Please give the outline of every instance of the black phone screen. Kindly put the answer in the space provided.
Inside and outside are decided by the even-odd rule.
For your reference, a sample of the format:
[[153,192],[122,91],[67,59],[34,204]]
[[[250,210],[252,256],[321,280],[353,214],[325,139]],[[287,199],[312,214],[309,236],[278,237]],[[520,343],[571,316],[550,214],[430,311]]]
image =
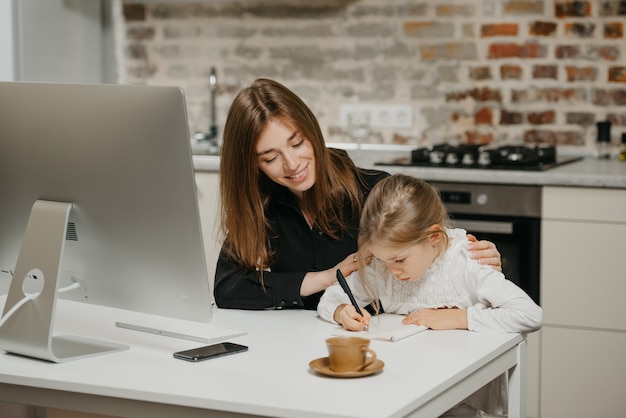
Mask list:
[[225,342],[177,352],[172,355],[176,358],[189,361],[199,361],[231,354],[239,352],[247,351],[248,347],[246,346],[229,342]]

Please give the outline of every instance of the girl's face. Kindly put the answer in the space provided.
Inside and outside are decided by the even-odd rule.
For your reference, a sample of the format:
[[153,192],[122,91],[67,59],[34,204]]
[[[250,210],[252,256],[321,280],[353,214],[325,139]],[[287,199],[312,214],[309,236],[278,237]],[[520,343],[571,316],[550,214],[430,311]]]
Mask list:
[[281,119],[273,118],[261,133],[256,145],[257,162],[260,169],[265,174],[273,181],[288,188],[293,193],[301,199],[303,192],[311,188],[315,183],[316,178],[314,150],[311,142],[300,133],[297,128]]
[[405,281],[415,281],[421,279],[436,259],[438,254],[438,250],[431,243],[429,239],[425,239],[417,243],[407,247],[395,248],[389,248],[374,244],[371,248],[372,255],[384,262],[390,273],[394,275],[398,280]]

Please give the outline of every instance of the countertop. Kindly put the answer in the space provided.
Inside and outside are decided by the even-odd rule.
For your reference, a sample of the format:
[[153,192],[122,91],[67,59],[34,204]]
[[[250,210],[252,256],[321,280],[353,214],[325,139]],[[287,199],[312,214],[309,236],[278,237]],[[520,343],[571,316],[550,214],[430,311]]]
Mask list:
[[[579,161],[569,163],[544,171],[522,171],[512,170],[435,168],[406,166],[376,165],[376,162],[387,162],[406,155],[410,155],[409,151],[402,149],[396,150],[374,149],[352,149],[345,147],[357,165],[361,167],[377,169],[391,173],[401,173],[414,176],[429,181],[460,182],[469,183],[514,184],[549,186],[585,187],[626,189],[626,161],[621,161],[615,158],[607,160],[602,160],[589,156]],[[213,155],[193,155],[195,171],[219,171],[219,156]]]

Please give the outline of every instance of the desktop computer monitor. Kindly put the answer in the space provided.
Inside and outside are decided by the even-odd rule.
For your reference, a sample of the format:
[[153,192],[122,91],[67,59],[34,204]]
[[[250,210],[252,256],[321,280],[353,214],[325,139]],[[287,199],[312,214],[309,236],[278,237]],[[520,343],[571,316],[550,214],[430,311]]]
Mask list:
[[[62,298],[152,314],[204,322],[211,321],[211,299],[201,232],[184,94],[180,88],[118,85],[98,85],[16,82],[0,82],[0,292],[8,292],[4,313],[30,292],[40,292],[39,296],[18,309],[0,328],[0,349],[16,352],[23,343],[5,342],[31,322],[44,322],[43,332],[52,333],[52,320],[41,311],[53,311],[58,289],[76,283],[81,287],[63,294]],[[56,227],[65,235],[60,241],[41,236]],[[38,336],[42,344],[52,337]],[[25,270],[15,274],[19,263]],[[40,299],[46,302],[41,306],[33,305]]]

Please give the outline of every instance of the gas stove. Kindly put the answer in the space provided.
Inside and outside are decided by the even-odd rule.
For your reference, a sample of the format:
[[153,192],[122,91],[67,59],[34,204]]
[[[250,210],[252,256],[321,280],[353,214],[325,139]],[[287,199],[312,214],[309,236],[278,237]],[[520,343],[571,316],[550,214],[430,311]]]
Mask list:
[[515,145],[493,146],[473,144],[452,145],[448,144],[440,144],[412,150],[410,162],[377,163],[379,165],[396,165],[449,168],[471,168],[507,170],[520,170],[541,171],[581,159],[581,157],[563,158],[557,158],[556,147],[552,145]]

